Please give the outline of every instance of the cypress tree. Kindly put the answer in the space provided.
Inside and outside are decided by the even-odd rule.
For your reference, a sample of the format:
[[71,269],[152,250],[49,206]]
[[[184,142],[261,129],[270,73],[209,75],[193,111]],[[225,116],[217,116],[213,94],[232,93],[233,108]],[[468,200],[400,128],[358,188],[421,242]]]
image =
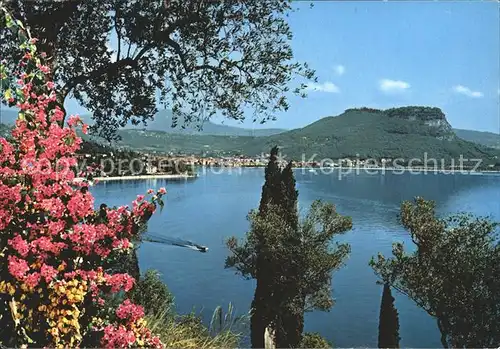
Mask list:
[[282,200],[283,212],[288,223],[293,229],[297,230],[299,221],[298,208],[297,209],[298,199],[298,190],[296,190],[296,181],[294,177],[293,170],[293,165],[291,160],[283,170],[281,174],[281,180],[283,193]]
[[269,161],[265,170],[265,182],[262,188],[262,192],[261,197],[259,208],[259,214],[264,217],[267,210],[267,206],[271,204],[275,205],[279,205],[282,201],[282,193],[281,172],[278,161],[278,152],[279,150],[277,146],[276,146],[271,149]]
[[[299,263],[300,257],[290,248],[287,253],[278,261],[275,267],[276,278],[282,281],[274,286],[278,289],[274,294],[276,295],[274,303],[283,305],[277,314],[276,325],[276,343],[278,348],[297,347],[302,339],[302,334],[304,326],[304,304],[299,285],[304,275],[300,275]],[[301,246],[300,234],[297,234],[299,226],[298,203],[298,192],[296,189],[296,181],[294,177],[292,161],[290,161],[281,173],[283,218],[291,228],[292,234],[283,239],[287,246]]]
[[391,293],[390,286],[386,283],[384,285],[381,304],[379,321],[379,325],[378,348],[399,348],[399,322],[398,313],[394,305],[394,299]]
[[[265,248],[265,236],[261,233],[256,235],[257,243],[255,247],[256,257],[256,279],[257,283],[254,296],[252,303],[252,311],[250,323],[251,331],[251,343],[253,348],[264,348],[264,333],[267,326],[269,326],[273,318],[271,307],[273,275],[271,267],[272,265],[264,250]],[[265,182],[262,188],[262,192],[259,207],[259,215],[263,218],[266,216],[269,205],[280,205],[283,195],[281,179],[281,172],[277,158],[279,149],[276,146],[271,149],[269,161],[265,170]]]
[[229,238],[226,243],[231,252],[225,263],[226,268],[235,268],[243,277],[256,279],[257,283],[253,300],[250,325],[251,329],[251,343],[253,348],[264,348],[264,332],[268,326],[274,330],[276,347],[281,348],[297,347],[301,343],[304,326],[304,312],[310,309],[329,310],[333,304],[331,297],[331,282],[332,272],[342,266],[350,250],[349,244],[338,244],[332,246],[331,241],[335,235],[343,233],[352,227],[352,222],[349,217],[344,217],[337,213],[334,206],[317,201],[312,206],[304,221],[299,224],[298,206],[298,194],[291,161],[282,171],[278,162],[278,148],[274,147],[271,151],[270,159],[265,171],[265,177],[259,209],[250,213],[251,230],[247,234],[246,239],[240,244],[235,237]]

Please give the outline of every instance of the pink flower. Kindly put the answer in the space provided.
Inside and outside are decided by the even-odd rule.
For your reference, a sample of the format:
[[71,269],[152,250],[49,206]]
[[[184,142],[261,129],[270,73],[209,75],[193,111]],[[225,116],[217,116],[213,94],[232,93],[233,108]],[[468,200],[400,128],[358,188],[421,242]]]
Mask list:
[[58,122],[62,120],[64,116],[64,112],[58,107],[57,107],[52,111],[53,113],[51,117],[51,122]]
[[72,127],[82,123],[82,121],[80,117],[79,116],[71,115],[67,123],[69,127]]
[[38,65],[38,67],[42,72],[46,74],[50,72],[50,68],[48,66],[44,65]]
[[41,276],[44,277],[46,282],[49,283],[57,274],[58,273],[56,269],[52,267],[45,264],[43,264],[41,270]]
[[[39,288],[42,295],[48,295],[48,288],[72,280],[81,280],[87,283],[87,290],[95,304],[103,306],[102,293],[130,292],[136,280],[128,274],[105,274],[101,265],[107,264],[111,252],[130,248],[130,241],[137,233],[137,224],[146,222],[155,210],[155,197],[148,203],[143,195],[138,196],[131,208],[124,206],[117,209],[106,209],[106,220],[97,220],[93,195],[81,185],[76,185],[74,180],[78,163],[76,155],[83,141],[76,133],[76,127],[82,124],[82,131],[87,133],[87,127],[79,117],[70,117],[64,127],[65,112],[56,103],[56,83],[32,78],[37,69],[46,74],[50,72],[50,68],[42,62],[46,55],[28,46],[12,79],[18,83],[16,97],[10,99],[11,107],[15,104],[26,117],[17,120],[8,140],[0,136],[0,232],[8,238],[4,253],[0,257],[0,262],[7,265],[7,270],[12,276],[10,281],[18,293],[24,287]],[[108,347],[132,347],[143,343],[148,347],[162,347],[161,342],[139,321],[144,315],[143,308],[126,300],[116,310],[116,321],[97,331],[102,331],[102,344]],[[19,301],[25,314],[33,314],[33,318],[44,318],[38,309],[38,303],[30,299]],[[80,318],[80,326],[92,325]],[[166,190],[162,188],[157,194],[165,194]],[[153,190],[148,190],[148,195],[154,195]],[[26,332],[34,331],[26,326]],[[36,39],[30,42],[36,44]]]
[[35,272],[28,275],[25,280],[25,284],[30,287],[33,288],[37,286],[38,286],[41,277],[40,273]]
[[104,328],[104,335],[101,342],[102,345],[107,348],[126,348],[132,346],[136,341],[135,335],[133,331],[129,331],[123,326],[118,326],[116,327],[112,325],[109,325]]
[[153,194],[154,193],[153,189],[148,189],[147,194]]
[[29,251],[29,246],[27,242],[19,235],[18,235],[12,239],[8,242],[22,257],[26,257]]
[[29,270],[30,269],[26,260],[20,259],[17,257],[13,256],[9,256],[8,259],[8,268],[9,272],[11,275],[19,280],[23,280],[25,278],[26,274]]
[[143,317],[144,317],[144,310],[141,306],[131,303],[129,299],[126,299],[123,303],[119,305],[116,311],[117,318],[124,319],[134,322]]
[[159,189],[158,193],[162,195],[166,194],[166,189],[163,187]]
[[111,291],[114,292],[118,292],[122,289],[126,292],[130,291],[134,285],[135,283],[135,279],[129,275],[127,274],[114,274],[112,275],[107,275],[107,285],[111,286]]

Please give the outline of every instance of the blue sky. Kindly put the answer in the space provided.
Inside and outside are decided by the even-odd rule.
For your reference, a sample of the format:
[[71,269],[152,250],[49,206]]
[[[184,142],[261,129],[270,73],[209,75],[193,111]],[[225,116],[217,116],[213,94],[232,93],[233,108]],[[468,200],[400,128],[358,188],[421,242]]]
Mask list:
[[[296,59],[307,62],[316,70],[319,80],[317,85],[312,85],[307,99],[292,97],[290,111],[278,115],[278,120],[262,126],[244,122],[244,127],[277,127],[290,129],[304,126],[325,116],[337,115],[347,108],[365,106],[380,108],[408,105],[420,105],[435,106],[442,108],[453,127],[495,132],[500,133],[499,108],[500,32],[499,4],[492,1],[410,1],[389,2],[369,1],[314,1],[314,8],[309,7],[311,2],[305,1],[293,4],[299,9],[289,17],[294,36],[292,44]],[[85,112],[71,101],[67,104],[70,112]]]

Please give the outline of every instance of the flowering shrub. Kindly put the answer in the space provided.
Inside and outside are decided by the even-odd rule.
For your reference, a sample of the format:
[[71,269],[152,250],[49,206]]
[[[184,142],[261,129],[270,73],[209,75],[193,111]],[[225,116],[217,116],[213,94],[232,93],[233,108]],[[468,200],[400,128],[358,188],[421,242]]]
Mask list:
[[64,127],[64,112],[58,107],[54,85],[48,78],[49,68],[43,64],[44,55],[37,52],[36,42],[20,22],[15,22],[4,9],[0,20],[20,37],[21,58],[18,71],[8,74],[4,64],[0,64],[3,97],[9,105],[19,107],[19,117],[10,139],[0,139],[0,341],[9,346],[60,347],[95,346],[118,347],[161,347],[163,343],[148,330],[141,307],[133,304],[127,299],[113,312],[105,302],[114,294],[126,295],[134,286],[135,280],[127,274],[113,272],[113,263],[120,254],[132,252],[132,242],[139,237],[140,230],[159,205],[163,206],[162,197],[166,192],[163,188],[156,192],[149,190],[147,196],[139,195],[130,207],[109,208],[102,206],[96,212],[88,180],[75,181],[77,160],[74,155],[82,143],[75,130],[80,125],[85,133],[87,128],[78,117],[71,117]]

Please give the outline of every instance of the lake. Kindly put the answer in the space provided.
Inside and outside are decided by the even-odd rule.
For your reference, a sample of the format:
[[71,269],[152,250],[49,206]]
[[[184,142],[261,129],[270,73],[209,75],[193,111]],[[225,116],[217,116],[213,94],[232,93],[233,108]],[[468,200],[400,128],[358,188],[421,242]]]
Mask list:
[[[337,347],[377,347],[379,307],[382,289],[368,264],[370,258],[380,252],[390,256],[392,242],[403,241],[411,248],[411,242],[408,235],[398,222],[399,206],[402,200],[409,200],[418,195],[437,202],[439,215],[464,211],[500,220],[500,175],[426,174],[354,173],[341,177],[335,172],[331,174],[312,173],[298,168],[295,172],[299,194],[299,208],[303,213],[314,199],[320,199],[335,203],[340,214],[352,216],[353,229],[338,240],[350,242],[352,251],[345,267],[334,274],[333,291],[336,303],[330,312],[314,312],[306,314],[305,330],[319,332]],[[232,235],[243,237],[248,227],[246,216],[249,210],[258,207],[264,176],[264,169],[217,169],[217,173],[200,173],[199,179],[173,180],[156,179],[135,181],[101,182],[91,189],[96,198],[96,206],[105,201],[109,205],[130,205],[137,195],[145,193],[148,188],[167,187],[164,211],[153,216],[149,224],[149,231],[156,235],[192,241],[209,247],[208,253],[201,253],[185,248],[145,242],[138,249],[141,271],[151,268],[157,269],[175,297],[177,310],[182,313],[199,312],[208,321],[217,305],[226,308],[231,301],[239,315],[247,313],[253,296],[255,282],[242,279],[231,270],[224,270],[224,261],[227,254],[223,239]],[[401,347],[440,347],[439,334],[434,320],[405,297],[393,291],[400,320]]]

